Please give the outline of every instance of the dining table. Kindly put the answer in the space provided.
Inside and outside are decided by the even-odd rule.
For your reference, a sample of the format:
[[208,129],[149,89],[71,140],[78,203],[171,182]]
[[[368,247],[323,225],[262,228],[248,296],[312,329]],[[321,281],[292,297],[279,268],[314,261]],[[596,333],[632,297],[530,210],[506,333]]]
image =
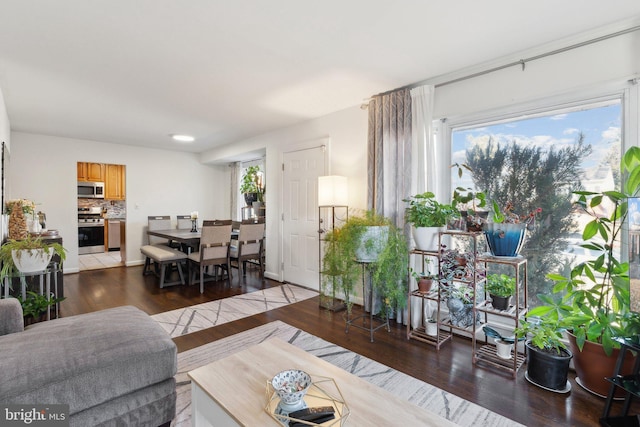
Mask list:
[[[201,234],[201,230],[196,231],[192,231],[189,229],[181,229],[173,228],[175,229],[155,230],[148,230],[146,234],[166,239],[170,241],[174,241],[182,244],[182,246],[187,248],[187,253],[190,253],[192,247],[198,248],[200,243]],[[233,238],[238,236],[238,231],[232,229],[231,237]]]

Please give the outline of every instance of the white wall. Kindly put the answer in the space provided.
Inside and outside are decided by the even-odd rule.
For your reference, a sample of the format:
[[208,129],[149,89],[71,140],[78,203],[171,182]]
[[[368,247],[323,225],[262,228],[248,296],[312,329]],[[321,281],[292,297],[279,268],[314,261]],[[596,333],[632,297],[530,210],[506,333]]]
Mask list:
[[[10,122],[8,117],[3,95],[1,88],[0,91],[0,141],[5,143],[8,151],[10,148]],[[6,215],[4,215],[4,206],[0,206],[0,242],[3,242],[6,238],[8,233],[6,225],[8,219]],[[8,156],[8,152],[6,155]],[[5,193],[6,195],[6,188]]]
[[3,93],[0,87],[0,142],[4,141],[8,146],[10,142],[10,124],[4,100]]
[[175,215],[199,211],[201,219],[229,218],[230,213],[228,192],[229,184],[228,166],[203,165],[195,154],[128,146],[124,145],[16,132],[12,132],[11,158],[8,178],[11,182],[11,198],[27,198],[38,203],[37,209],[46,213],[48,228],[59,230],[69,255],[65,265],[65,273],[78,271],[77,214],[77,161],[86,161],[126,165],[126,241],[127,265],[135,265],[144,262],[139,250],[141,245],[146,244],[145,228],[148,215],[171,215],[175,223]]
[[[128,236],[135,236],[128,240],[127,249],[131,257],[138,257],[143,227],[148,214],[175,214],[196,209],[214,217],[228,217],[228,169],[225,162],[243,153],[266,149],[267,156],[266,179],[268,187],[267,234],[267,277],[280,278],[280,191],[281,175],[279,161],[282,152],[290,146],[325,137],[330,139],[329,173],[343,175],[349,178],[349,205],[356,208],[366,208],[366,171],[367,111],[355,106],[305,123],[234,143],[202,154],[200,162],[218,167],[205,167],[192,155],[135,148],[118,145],[14,133],[12,139],[11,173],[13,196],[31,198],[41,202],[51,224],[58,224],[70,250],[69,268],[76,267],[77,246],[75,241],[75,205],[74,200],[75,162],[79,160],[127,164],[127,184]],[[453,119],[493,109],[517,108],[524,103],[557,96],[562,93],[602,88],[613,82],[621,83],[640,74],[640,33],[629,34],[528,63],[524,71],[517,67],[438,88],[435,93],[434,117]],[[568,44],[564,41],[499,60],[485,67],[524,58]],[[224,186],[215,185],[206,188],[201,182],[203,177],[216,181],[225,181]],[[462,70],[451,77],[456,77],[476,70]],[[448,174],[448,164],[444,158],[441,165]],[[139,203],[140,209],[134,210],[135,203]],[[157,190],[165,185],[169,190]],[[437,81],[449,79],[446,75]],[[172,212],[165,212],[169,205]]]
[[[629,34],[535,61],[527,63],[524,71],[516,67],[435,89],[434,118],[454,119],[495,109],[516,108],[525,103],[556,96],[562,93],[603,88],[613,83],[620,84],[640,74],[640,32]],[[202,161],[206,163],[222,162],[241,153],[266,148],[268,195],[267,223],[274,225],[267,227],[267,275],[279,279],[280,251],[280,228],[275,226],[280,224],[281,207],[274,208],[273,201],[280,201],[281,194],[279,186],[281,175],[278,160],[282,151],[290,145],[323,137],[329,137],[331,142],[329,161],[330,167],[329,173],[347,176],[349,180],[349,206],[357,208],[366,208],[366,185],[367,111],[356,106],[302,124],[231,144],[203,154]],[[552,45],[544,46],[528,52],[521,52],[509,58],[502,58],[491,64],[484,64],[481,68],[489,68],[568,45],[572,41],[562,41]],[[440,82],[479,70],[462,70],[454,75],[439,77]],[[448,155],[439,162],[443,173],[448,173]],[[443,152],[449,153],[446,146]]]
[[[453,117],[481,111],[513,105],[533,100],[554,96],[579,89],[589,90],[597,86],[616,81],[625,81],[633,77],[637,77],[640,72],[640,31],[631,33],[526,63],[524,71],[518,66],[508,68],[482,76],[437,88],[435,94],[434,117]],[[569,42],[561,42],[501,59],[498,63],[507,63],[562,47]]]
[[327,173],[348,176],[350,208],[366,209],[366,156],[368,112],[357,107],[352,107],[294,126],[269,133],[207,152],[202,155],[202,161],[206,163],[222,162],[246,152],[266,148],[267,217],[266,252],[267,253],[265,276],[281,281],[281,252],[280,248],[281,238],[281,183],[282,179],[281,164],[281,154],[293,146],[328,137],[330,154]]

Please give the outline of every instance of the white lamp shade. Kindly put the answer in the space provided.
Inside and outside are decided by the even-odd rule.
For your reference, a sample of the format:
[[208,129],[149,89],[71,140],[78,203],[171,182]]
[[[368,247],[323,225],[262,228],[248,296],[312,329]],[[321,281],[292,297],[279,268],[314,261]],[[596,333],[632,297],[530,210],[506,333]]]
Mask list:
[[333,175],[331,176],[322,176],[318,178],[318,206],[348,206],[348,192],[347,177]]

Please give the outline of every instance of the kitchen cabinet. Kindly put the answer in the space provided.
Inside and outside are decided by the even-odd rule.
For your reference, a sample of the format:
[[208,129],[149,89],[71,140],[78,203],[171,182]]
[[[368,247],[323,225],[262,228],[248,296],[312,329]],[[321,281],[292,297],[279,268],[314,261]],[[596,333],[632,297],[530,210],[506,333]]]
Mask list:
[[105,182],[105,165],[101,163],[87,162],[77,162],[77,181],[101,182]]
[[125,200],[125,165],[106,164],[105,194],[105,199],[116,200]]

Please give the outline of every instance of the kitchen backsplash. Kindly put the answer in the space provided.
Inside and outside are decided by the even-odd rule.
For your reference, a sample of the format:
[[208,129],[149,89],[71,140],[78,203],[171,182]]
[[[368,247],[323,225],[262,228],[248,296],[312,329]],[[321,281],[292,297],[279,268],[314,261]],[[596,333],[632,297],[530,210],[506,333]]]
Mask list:
[[104,216],[106,218],[126,218],[126,201],[118,201],[94,199],[86,199],[78,198],[78,208],[93,207],[98,207],[102,208],[103,212],[107,211]]

